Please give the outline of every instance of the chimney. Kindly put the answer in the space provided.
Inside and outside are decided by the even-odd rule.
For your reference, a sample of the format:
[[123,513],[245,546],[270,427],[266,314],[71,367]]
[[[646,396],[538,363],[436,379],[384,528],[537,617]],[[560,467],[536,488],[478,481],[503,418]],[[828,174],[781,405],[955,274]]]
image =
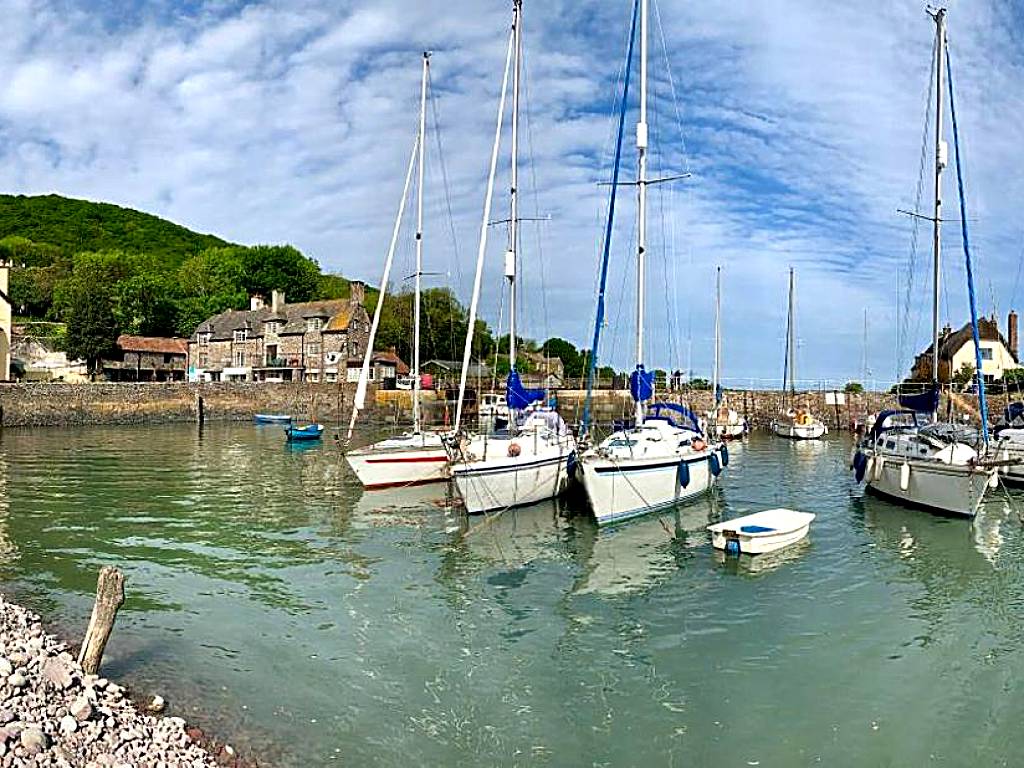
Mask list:
[[262,309],[264,305],[263,297],[259,295],[253,295],[250,299],[250,310],[253,311]]
[[272,293],[272,305],[271,303],[272,312],[276,314],[282,310],[285,303],[285,293],[282,291],[274,290]]
[[360,305],[364,302],[365,296],[365,284],[360,281],[350,281],[350,303],[356,305]]
[[1018,318],[1015,311],[1011,310],[1008,315],[1008,339],[1009,349],[1014,359],[1018,359]]

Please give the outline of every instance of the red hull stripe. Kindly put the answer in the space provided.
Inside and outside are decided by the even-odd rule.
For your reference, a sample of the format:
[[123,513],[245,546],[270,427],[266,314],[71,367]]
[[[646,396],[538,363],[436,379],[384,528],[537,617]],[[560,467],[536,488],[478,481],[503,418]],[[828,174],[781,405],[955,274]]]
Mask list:
[[435,478],[405,482],[392,482],[375,484],[364,486],[365,490],[379,490],[393,488],[400,488],[444,482],[449,478]]
[[415,463],[426,463],[447,462],[447,456],[425,456],[421,457],[386,458],[372,459],[366,459],[366,464],[392,464]]

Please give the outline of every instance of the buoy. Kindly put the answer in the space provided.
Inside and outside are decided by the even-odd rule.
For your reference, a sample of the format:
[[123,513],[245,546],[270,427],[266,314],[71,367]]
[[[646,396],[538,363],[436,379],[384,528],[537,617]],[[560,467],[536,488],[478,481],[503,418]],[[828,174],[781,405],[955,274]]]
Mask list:
[[868,456],[866,459],[864,475],[869,478],[873,477],[872,473],[874,466],[875,461],[874,457]]
[[873,480],[877,481],[880,480],[883,474],[885,461],[883,456],[876,456],[875,458],[872,476]]
[[689,464],[684,461],[679,463],[677,471],[677,481],[682,488],[687,488],[690,482],[690,475]]
[[507,453],[509,457],[516,457],[520,456],[521,452],[521,447],[516,443],[511,443],[508,448]]
[[900,473],[900,487],[902,491],[908,491],[909,485],[911,470],[909,463],[905,461],[901,464]]
[[729,454],[727,445],[723,443],[721,450],[722,464],[727,467],[729,464]]
[[853,455],[852,464],[854,471],[856,481],[859,483],[863,480],[867,464],[867,457],[862,452],[858,451]]
[[691,446],[695,451],[703,451],[706,447],[706,443],[702,439],[698,437],[692,441]]
[[740,555],[740,546],[738,540],[729,540],[726,542],[726,546],[725,550],[727,554],[736,555]]
[[716,477],[721,474],[722,468],[718,454],[713,451],[709,456],[709,465],[711,474]]
[[998,475],[998,471],[993,473],[992,474],[988,481],[989,488],[994,490],[998,487],[999,481]]

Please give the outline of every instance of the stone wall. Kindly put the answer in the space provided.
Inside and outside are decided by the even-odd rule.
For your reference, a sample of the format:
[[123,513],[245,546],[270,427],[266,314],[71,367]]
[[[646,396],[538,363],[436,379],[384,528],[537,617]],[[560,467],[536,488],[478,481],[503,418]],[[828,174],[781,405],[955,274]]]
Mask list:
[[92,424],[132,424],[195,421],[197,398],[202,396],[205,420],[236,420],[251,419],[255,413],[286,413],[301,418],[313,418],[330,423],[339,423],[348,417],[354,385],[298,383],[269,384],[255,383],[197,383],[95,383],[85,384],[39,383],[0,385],[0,406],[3,426],[66,426]]

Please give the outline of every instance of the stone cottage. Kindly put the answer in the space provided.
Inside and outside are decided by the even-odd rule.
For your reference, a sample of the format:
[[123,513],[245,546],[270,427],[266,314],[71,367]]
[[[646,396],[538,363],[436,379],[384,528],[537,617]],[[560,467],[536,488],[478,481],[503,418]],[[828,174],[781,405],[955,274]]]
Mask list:
[[99,365],[105,378],[110,381],[151,382],[184,381],[186,377],[187,355],[188,350],[186,340],[181,338],[155,337],[147,337],[130,335],[120,335],[116,341],[117,351],[103,357]]
[[259,296],[252,297],[249,310],[230,310],[211,317],[199,325],[189,342],[189,379],[196,381],[345,381],[348,359],[361,356],[368,341],[370,321],[363,304],[365,289],[362,283],[352,281],[350,298],[287,304],[283,292],[274,291],[269,307]]

